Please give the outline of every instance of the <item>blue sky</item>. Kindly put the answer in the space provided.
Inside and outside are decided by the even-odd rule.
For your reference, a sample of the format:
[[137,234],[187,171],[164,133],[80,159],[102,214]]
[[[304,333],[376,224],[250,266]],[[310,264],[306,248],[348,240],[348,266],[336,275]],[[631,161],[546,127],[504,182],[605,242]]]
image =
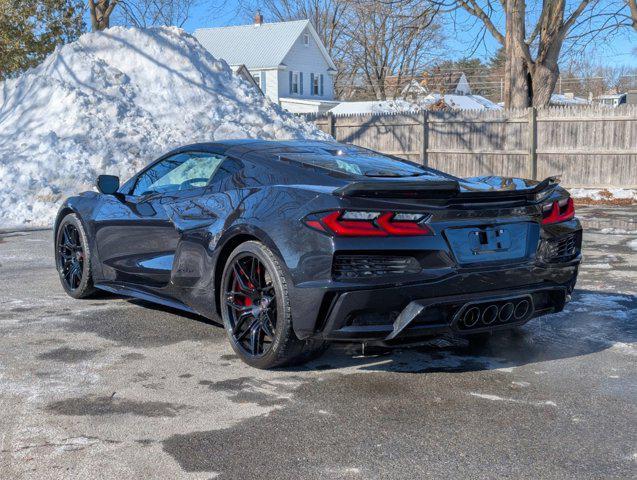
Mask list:
[[[449,22],[445,27],[446,40],[449,56],[456,58],[470,55],[481,58],[489,58],[497,49],[499,45],[497,41],[487,34],[483,43],[476,49],[472,51],[468,47],[480,33],[480,27],[461,12],[458,24],[462,26],[457,28]],[[615,36],[610,39],[596,39],[586,51],[587,58],[596,63],[637,67],[637,33],[627,29],[623,34]],[[226,0],[224,8],[213,12],[210,11],[209,3],[204,1],[192,11],[191,19],[183,26],[189,33],[200,27],[220,26],[241,24],[249,22],[251,16],[248,12],[237,13],[237,0]]]

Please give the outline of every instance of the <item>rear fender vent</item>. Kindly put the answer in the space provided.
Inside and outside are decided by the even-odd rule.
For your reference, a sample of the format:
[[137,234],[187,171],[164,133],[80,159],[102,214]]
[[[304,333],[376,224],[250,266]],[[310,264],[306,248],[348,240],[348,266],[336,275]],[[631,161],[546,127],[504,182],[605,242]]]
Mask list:
[[582,237],[580,230],[558,238],[543,240],[539,247],[540,258],[547,262],[566,262],[572,260],[580,254]]

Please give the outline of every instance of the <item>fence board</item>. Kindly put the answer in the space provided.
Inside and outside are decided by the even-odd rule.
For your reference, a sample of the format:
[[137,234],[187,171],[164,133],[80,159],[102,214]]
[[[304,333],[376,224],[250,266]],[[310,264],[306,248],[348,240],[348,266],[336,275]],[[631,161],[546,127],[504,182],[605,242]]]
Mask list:
[[533,112],[529,109],[474,111],[411,112],[404,114],[377,114],[334,116],[308,116],[321,130],[332,134],[339,141],[358,145],[405,158],[464,177],[483,175],[535,176],[539,179],[555,174],[561,174],[564,185],[596,187],[637,187],[637,105],[624,105],[614,109],[602,107],[551,107]]

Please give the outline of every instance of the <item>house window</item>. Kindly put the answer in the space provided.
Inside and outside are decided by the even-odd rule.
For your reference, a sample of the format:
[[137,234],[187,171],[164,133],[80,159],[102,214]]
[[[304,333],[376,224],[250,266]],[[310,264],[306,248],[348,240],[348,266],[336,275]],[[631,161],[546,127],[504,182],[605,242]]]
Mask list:
[[291,85],[291,93],[294,94],[299,94],[299,72],[292,72],[292,77],[291,75],[292,80]]
[[262,93],[266,94],[266,76],[265,72],[257,72],[252,74],[254,80],[257,85],[261,89]]
[[305,33],[303,36],[303,42],[306,47],[309,46],[310,42],[310,37],[308,33]]
[[315,96],[323,96],[324,92],[324,78],[323,74],[311,74],[311,84],[310,86],[311,90],[311,94]]

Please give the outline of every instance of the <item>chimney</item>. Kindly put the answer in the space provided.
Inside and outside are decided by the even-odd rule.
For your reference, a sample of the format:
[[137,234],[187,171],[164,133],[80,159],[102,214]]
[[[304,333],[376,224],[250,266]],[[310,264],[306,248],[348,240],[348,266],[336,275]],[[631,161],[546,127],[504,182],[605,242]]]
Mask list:
[[255,26],[264,24],[263,23],[263,16],[260,11],[257,10],[254,17],[254,24]]

